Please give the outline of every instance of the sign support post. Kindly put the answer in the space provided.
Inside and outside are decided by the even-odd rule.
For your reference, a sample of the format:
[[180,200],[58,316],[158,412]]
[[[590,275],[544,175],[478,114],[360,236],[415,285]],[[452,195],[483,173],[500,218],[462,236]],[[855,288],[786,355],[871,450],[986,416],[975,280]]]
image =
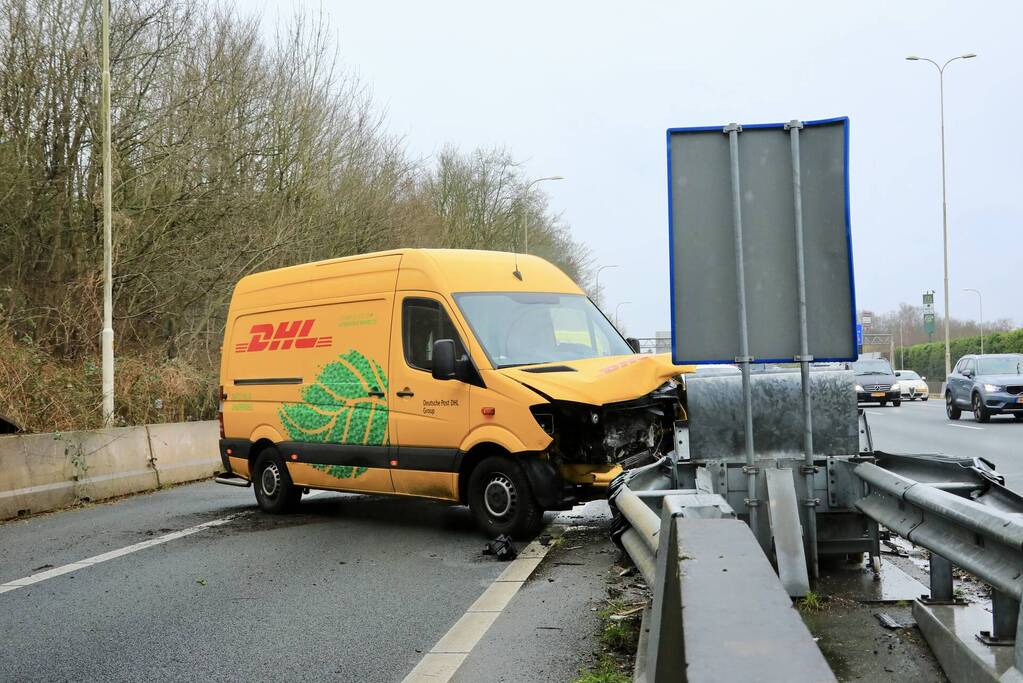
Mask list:
[[792,160],[792,170],[798,302],[799,308],[799,355],[794,358],[800,365],[803,412],[803,442],[805,462],[801,470],[805,476],[806,496],[804,504],[807,509],[807,528],[806,533],[809,551],[807,555],[812,578],[817,579],[819,575],[816,521],[816,508],[819,501],[815,496],[814,483],[816,468],[814,461],[810,372],[810,363],[814,358],[809,352],[805,271],[799,132],[803,126],[802,122],[793,119],[784,127],[789,131]]
[[739,354],[735,359],[741,370],[745,429],[745,444],[747,484],[747,495],[746,502],[750,526],[756,536],[760,539],[757,510],[759,503],[757,496],[757,469],[754,446],[751,377],[748,333],[746,299],[745,270],[743,251],[742,217],[741,206],[742,199],[739,167],[738,134],[742,127],[735,123],[730,123],[722,129],[729,137],[729,150],[736,266],[736,278],[738,294]]

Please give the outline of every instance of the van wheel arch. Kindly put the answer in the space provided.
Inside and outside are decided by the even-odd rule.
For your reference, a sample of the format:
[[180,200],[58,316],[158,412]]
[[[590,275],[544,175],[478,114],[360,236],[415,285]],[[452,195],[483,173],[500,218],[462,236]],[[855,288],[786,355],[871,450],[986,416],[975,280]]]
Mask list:
[[504,448],[494,443],[485,442],[474,446],[462,456],[458,471],[459,476],[458,485],[458,496],[460,504],[468,504],[468,487],[473,470],[485,459],[490,456],[504,456],[511,457],[511,453]]
[[254,469],[256,461],[262,451],[276,445],[270,440],[262,437],[252,444],[249,450],[248,459],[250,477],[250,481],[254,475]]

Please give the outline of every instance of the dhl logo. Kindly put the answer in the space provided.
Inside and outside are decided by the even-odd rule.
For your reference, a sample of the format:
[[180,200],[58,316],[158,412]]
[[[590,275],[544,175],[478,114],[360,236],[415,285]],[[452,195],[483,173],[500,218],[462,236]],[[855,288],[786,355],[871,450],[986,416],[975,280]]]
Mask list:
[[308,336],[315,320],[304,320],[280,322],[275,328],[273,324],[267,323],[253,325],[250,331],[252,336],[249,341],[236,344],[235,352],[257,352],[267,350],[285,350],[293,348],[300,349],[328,347],[332,345],[332,336]]

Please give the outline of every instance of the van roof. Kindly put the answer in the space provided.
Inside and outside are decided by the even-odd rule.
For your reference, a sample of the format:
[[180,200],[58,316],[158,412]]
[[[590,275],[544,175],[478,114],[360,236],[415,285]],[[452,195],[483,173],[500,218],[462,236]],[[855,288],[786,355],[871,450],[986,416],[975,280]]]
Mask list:
[[[400,267],[402,274],[398,288],[436,290],[451,292],[490,291],[537,291],[569,293],[584,293],[577,284],[554,265],[537,256],[498,251],[455,249],[395,249],[330,259],[251,274],[241,279],[235,289],[235,294],[250,293],[284,285],[329,277],[325,271],[345,271],[344,265],[392,256],[401,256]],[[516,266],[522,278],[515,277]]]

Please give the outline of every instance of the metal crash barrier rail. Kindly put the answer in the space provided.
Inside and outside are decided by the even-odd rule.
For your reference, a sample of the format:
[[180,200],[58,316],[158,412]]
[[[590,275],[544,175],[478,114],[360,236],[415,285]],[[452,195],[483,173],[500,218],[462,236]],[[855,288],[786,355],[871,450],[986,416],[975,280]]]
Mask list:
[[[946,482],[919,482],[870,463],[860,463],[853,471],[868,487],[867,494],[855,504],[860,511],[904,538],[931,551],[929,604],[955,604],[952,566],[956,566],[992,585],[992,630],[977,634],[979,641],[989,645],[1014,645],[1014,669],[1001,675],[1021,678],[1023,670],[1023,638],[1016,638],[1019,627],[1020,601],[1023,596],[1023,517],[1019,498],[996,482],[990,483],[984,493],[974,486],[975,499],[961,497],[945,489],[960,490]],[[936,651],[940,661],[944,653]]]
[[[778,407],[798,405],[799,378],[794,373],[770,372],[752,376],[757,455],[752,466],[744,455],[745,429],[738,410],[741,385],[733,373],[714,372],[686,378],[687,422],[675,425],[675,452],[652,463],[627,470],[608,487],[614,518],[611,535],[628,553],[656,595],[637,660],[637,680],[835,680],[790,600],[808,595],[818,559],[868,555],[875,578],[881,579],[880,543],[886,529],[930,551],[930,595],[914,602],[913,611],[922,632],[950,681],[1023,680],[1023,638],[1016,640],[1023,594],[1023,497],[1004,487],[1004,478],[984,459],[928,454],[893,454],[875,450],[864,415],[857,413],[851,373],[824,371],[812,373],[815,455],[810,466],[799,452],[803,424],[795,413]],[[991,612],[955,599],[954,566],[993,586]],[[724,652],[716,643],[743,643],[762,655],[746,659],[743,652]],[[786,629],[775,634],[765,623]],[[710,632],[718,640],[699,640]],[[764,514],[749,514],[757,506]]]

